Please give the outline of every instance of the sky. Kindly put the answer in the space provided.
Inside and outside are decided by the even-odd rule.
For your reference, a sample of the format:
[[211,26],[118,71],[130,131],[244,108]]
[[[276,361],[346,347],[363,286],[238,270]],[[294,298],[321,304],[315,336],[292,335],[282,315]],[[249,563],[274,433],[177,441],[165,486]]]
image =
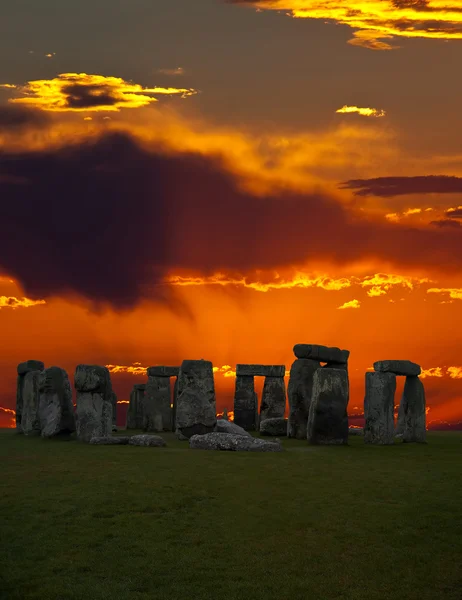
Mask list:
[[[72,381],[78,363],[109,365],[119,401],[127,401],[132,385],[146,380],[146,366],[180,364],[182,360],[203,358],[214,362],[218,410],[231,410],[236,363],[284,364],[289,371],[296,342],[320,344],[350,349],[350,416],[359,423],[363,409],[364,375],[376,360],[408,359],[422,365],[430,427],[462,427],[462,151],[460,147],[462,79],[457,75],[462,57],[462,0],[374,0],[348,3],[343,0],[146,0],[90,1],[21,0],[0,4],[0,148],[0,426],[10,426],[15,403],[17,363],[31,358],[66,369]],[[396,405],[404,382],[399,381]]]

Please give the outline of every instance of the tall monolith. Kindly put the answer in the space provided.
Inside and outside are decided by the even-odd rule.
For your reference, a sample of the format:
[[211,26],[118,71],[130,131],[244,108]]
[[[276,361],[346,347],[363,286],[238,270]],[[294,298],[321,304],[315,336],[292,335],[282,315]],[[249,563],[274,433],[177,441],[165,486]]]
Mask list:
[[106,367],[95,365],[84,365],[82,364],[77,366],[75,373],[74,381],[77,394],[77,407],[76,411],[77,419],[77,437],[80,441],[89,442],[92,437],[106,437],[111,435],[112,427],[112,388],[109,371]]
[[40,375],[42,371],[37,370],[28,372],[24,377],[23,390],[23,402],[21,424],[22,432],[26,435],[32,436],[35,435],[40,435],[41,431],[39,412],[40,395],[39,384]]
[[365,387],[364,410],[365,415],[364,440],[365,444],[390,445],[394,443],[395,430],[394,425],[394,399],[396,387],[396,375],[390,372],[367,372],[365,376]]
[[23,392],[25,376],[32,371],[44,371],[44,364],[42,361],[32,360],[28,360],[17,365],[17,381],[16,404],[15,418],[16,424],[16,429],[17,433],[23,433],[21,424],[23,407]]
[[130,394],[130,399],[127,414],[127,429],[143,429],[143,401],[146,385],[144,384],[135,384]]
[[349,397],[348,375],[346,369],[322,368],[315,371],[313,382],[312,399],[308,418],[307,435],[308,442],[312,444],[333,445],[348,444],[348,421],[347,408]]
[[289,414],[287,432],[288,437],[299,439],[306,439],[307,435],[307,427],[309,411],[311,403],[314,374],[320,367],[320,362],[309,359],[296,359],[291,366],[288,388]]
[[253,431],[257,429],[258,415],[258,400],[254,385],[254,377],[247,375],[237,375],[235,383],[234,406],[234,422],[247,431]]
[[275,418],[280,418],[284,417],[286,405],[286,389],[284,377],[276,377],[269,376],[265,377],[260,408],[260,417],[259,424],[268,419]]
[[64,434],[69,434],[75,431],[76,427],[75,416],[72,400],[72,392],[70,382],[66,371],[58,367],[54,366],[48,368],[40,373],[39,382],[40,399],[39,404],[39,416],[41,432],[42,437],[49,438]]
[[407,443],[411,442],[426,443],[426,403],[424,387],[422,381],[416,376],[407,376],[405,382],[403,394],[404,416],[404,425],[403,442]]
[[176,410],[176,430],[178,437],[189,438],[194,435],[213,432],[216,425],[216,403],[212,362],[200,359],[202,360],[185,360],[181,365],[178,378],[178,394]]
[[164,377],[148,376],[143,402],[144,403],[143,414],[143,430],[147,432],[151,432],[172,431],[171,385],[169,377]]

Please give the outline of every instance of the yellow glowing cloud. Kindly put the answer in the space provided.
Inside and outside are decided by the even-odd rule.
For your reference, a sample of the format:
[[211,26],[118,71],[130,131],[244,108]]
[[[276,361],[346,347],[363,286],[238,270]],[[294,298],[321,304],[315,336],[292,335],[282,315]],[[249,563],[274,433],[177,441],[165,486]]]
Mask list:
[[28,308],[33,306],[46,304],[46,300],[33,300],[25,297],[19,298],[12,296],[0,296],[0,309],[5,308],[10,308],[14,309],[19,308]]
[[346,309],[350,308],[355,309],[359,309],[360,307],[360,301],[356,300],[358,299],[353,299],[353,300],[346,302],[342,305],[337,308],[340,309]]
[[111,374],[128,373],[134,375],[147,375],[147,367],[141,365],[141,363],[136,362],[129,366],[123,365],[105,365],[108,369]]
[[11,84],[1,84],[5,88],[14,89],[24,97],[10,99],[11,103],[26,105],[48,111],[59,112],[118,111],[122,108],[140,108],[157,101],[156,95],[178,95],[182,97],[190,96],[198,92],[192,89],[170,87],[166,88],[161,87],[145,88],[138,84],[131,83],[117,77],[110,77],[81,73],[66,73],[50,80],[39,80],[31,81],[23,86],[15,86]]
[[426,292],[429,293],[448,294],[451,299],[453,299],[462,300],[462,288],[430,288]]
[[441,367],[432,367],[428,369],[422,369],[420,377],[422,378],[433,377],[442,378],[444,375],[443,371]]
[[214,374],[218,373],[223,375],[225,378],[229,378],[236,377],[236,371],[229,365],[225,365],[221,367],[213,367],[213,370]]
[[346,25],[355,30],[350,44],[364,47],[374,50],[390,50],[394,47],[382,40],[391,40],[396,37],[442,39],[447,40],[462,39],[462,0],[364,0],[353,3],[347,0],[233,0],[237,3],[249,3],[261,9],[284,11],[294,18],[302,18],[322,20]]
[[447,368],[447,371],[451,378],[456,379],[462,379],[462,367],[460,366],[452,366]]
[[370,277],[367,277],[358,284],[365,288],[371,288],[367,291],[367,295],[371,297],[378,297],[386,294],[395,286],[401,286],[406,287],[412,291],[416,285],[418,285],[431,282],[428,278],[420,278],[403,276],[399,275],[378,273]]
[[384,110],[380,110],[373,108],[362,108],[354,106],[346,106],[346,105],[336,111],[336,113],[345,114],[351,114],[356,113],[362,116],[371,117],[384,117],[386,114]]

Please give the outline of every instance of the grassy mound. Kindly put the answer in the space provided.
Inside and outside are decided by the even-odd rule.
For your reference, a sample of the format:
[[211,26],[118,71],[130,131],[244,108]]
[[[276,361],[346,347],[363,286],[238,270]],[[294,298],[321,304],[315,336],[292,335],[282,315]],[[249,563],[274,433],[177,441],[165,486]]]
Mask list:
[[193,451],[166,433],[167,448],[145,448],[126,446],[92,446],[70,441],[26,438],[8,430],[0,430],[1,489],[0,494],[0,598],[7,600],[187,600],[261,600],[426,600],[461,600],[462,586],[462,446],[460,433],[428,433],[428,445],[400,444],[389,447],[364,446],[363,437],[351,438],[349,447],[309,447],[302,441],[284,440],[287,453],[248,453]]

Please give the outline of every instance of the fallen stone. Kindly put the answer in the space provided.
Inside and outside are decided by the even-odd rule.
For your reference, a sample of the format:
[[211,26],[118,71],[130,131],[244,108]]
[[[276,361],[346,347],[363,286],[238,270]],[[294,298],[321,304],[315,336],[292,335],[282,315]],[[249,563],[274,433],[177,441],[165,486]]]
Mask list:
[[15,419],[17,433],[23,433],[21,422],[22,418],[23,402],[23,397],[24,379],[27,373],[34,371],[44,371],[44,363],[36,360],[28,360],[17,365],[17,389],[16,396]]
[[230,451],[269,452],[280,452],[284,450],[281,444],[275,441],[271,441],[262,440],[258,438],[248,437],[241,435],[214,432],[203,435],[195,435],[190,438],[189,445],[191,449]]
[[165,440],[159,436],[153,435],[143,434],[132,436],[129,441],[129,445],[140,446],[158,447],[162,447],[166,446]]
[[364,434],[364,429],[360,427],[349,427],[349,435],[352,436],[363,436]]
[[132,389],[127,413],[127,429],[143,429],[143,399],[145,392],[146,384],[135,384]]
[[260,434],[266,436],[286,436],[287,434],[288,420],[282,417],[278,417],[276,418],[270,418],[260,422]]
[[257,395],[254,388],[254,377],[238,375],[235,382],[234,407],[234,423],[239,426],[248,431],[255,431],[257,427],[258,415],[258,402]]
[[223,433],[227,433],[249,437],[252,437],[251,434],[233,422],[227,420],[221,419],[217,419],[216,432]]
[[37,370],[38,371],[30,371],[24,376],[23,391],[22,389],[23,399],[23,403],[21,424],[22,432],[27,436],[40,435],[41,429],[39,411],[40,397],[39,382],[41,371]]
[[176,366],[152,366],[147,369],[147,373],[148,377],[163,377],[167,378],[174,377],[178,377],[180,367]]
[[68,376],[65,370],[54,366],[45,370],[40,373],[38,385],[40,394],[39,409],[39,416],[41,433],[42,437],[48,438],[57,436],[61,434],[69,434],[75,431],[76,427],[74,409],[72,401],[72,391]]
[[143,399],[143,430],[147,432],[153,432],[172,431],[172,415],[170,378],[166,377],[153,376],[149,375]]
[[333,445],[348,444],[348,424],[347,407],[349,399],[349,388],[347,371],[339,369],[318,369],[314,374],[312,398],[308,419],[307,438],[310,444]]
[[394,444],[394,399],[396,387],[396,374],[385,372],[367,372],[365,378],[365,390],[364,409],[365,415],[364,442],[368,444],[389,445]]
[[213,431],[216,426],[216,403],[213,372],[213,366],[211,361],[202,360],[184,360],[180,368],[178,382],[178,396],[176,404],[176,430],[188,438],[196,434],[205,434]]
[[130,436],[110,436],[108,437],[94,437],[90,440],[90,444],[99,445],[129,445]]
[[285,381],[283,377],[271,377],[267,376],[265,379],[262,394],[262,398],[260,408],[260,423],[265,420],[273,418],[284,417],[286,406],[286,392]]
[[236,376],[250,376],[279,377],[284,377],[285,373],[285,365],[270,365],[248,364],[236,364]]
[[413,442],[422,443],[426,443],[426,403],[424,386],[421,380],[416,376],[408,376],[406,379],[403,393],[404,415],[404,425],[403,442],[408,443]]
[[289,414],[287,432],[287,436],[291,438],[302,439],[306,439],[307,435],[307,426],[309,410],[311,402],[314,374],[320,366],[320,362],[309,359],[296,359],[291,366],[288,388]]
[[384,360],[380,361],[374,362],[373,367],[376,372],[390,372],[400,376],[417,376],[421,374],[421,367],[417,364],[407,360]]
[[77,393],[76,397],[77,437],[80,441],[89,442],[94,437],[110,437],[112,429],[112,413],[113,391],[108,368],[96,365],[85,365],[81,364],[76,367],[74,382]]
[[300,359],[311,359],[317,361],[328,363],[333,363],[342,365],[347,364],[350,353],[348,350],[342,350],[336,347],[328,347],[320,345],[306,344],[296,344],[293,349],[295,356]]

